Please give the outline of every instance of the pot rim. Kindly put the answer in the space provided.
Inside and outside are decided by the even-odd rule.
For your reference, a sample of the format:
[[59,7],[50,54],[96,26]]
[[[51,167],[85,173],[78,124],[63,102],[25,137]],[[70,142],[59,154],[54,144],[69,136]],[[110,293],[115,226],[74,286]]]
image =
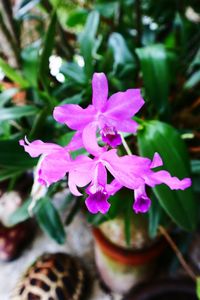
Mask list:
[[150,262],[160,255],[166,246],[166,242],[165,241],[162,237],[152,245],[148,247],[138,250],[126,249],[118,246],[109,241],[104,235],[101,231],[101,230],[97,228],[93,228],[92,230],[96,242],[104,253],[110,258],[122,263],[122,264],[135,266],[136,265],[142,265]]

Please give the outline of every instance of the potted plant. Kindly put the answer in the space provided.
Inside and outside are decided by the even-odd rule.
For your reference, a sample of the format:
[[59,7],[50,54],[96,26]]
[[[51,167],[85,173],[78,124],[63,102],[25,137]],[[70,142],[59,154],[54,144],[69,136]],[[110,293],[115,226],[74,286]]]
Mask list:
[[[45,196],[26,203],[15,221],[24,220],[34,213],[41,226],[61,244],[64,240],[64,230],[57,211],[50,199],[60,187],[67,186],[65,178],[59,185],[58,181],[68,172],[68,185],[73,194],[79,196],[82,191],[77,189],[76,184],[81,188],[86,187],[86,204],[90,211],[88,221],[94,225],[100,226],[100,233],[103,239],[129,249],[134,246],[133,252],[144,246],[148,248],[157,242],[158,225],[163,224],[170,229],[172,222],[181,228],[191,231],[195,229],[197,221],[197,205],[191,188],[172,191],[161,183],[161,178],[173,188],[189,186],[189,180],[177,181],[164,171],[151,168],[160,166],[162,160],[167,171],[181,179],[190,177],[189,160],[182,138],[175,128],[179,128],[184,137],[188,137],[188,128],[184,126],[186,117],[178,118],[189,100],[195,102],[199,92],[193,89],[199,81],[192,80],[199,62],[195,55],[199,53],[196,48],[193,54],[186,59],[190,65],[189,69],[181,58],[187,53],[185,40],[190,40],[190,36],[198,33],[197,26],[185,18],[186,3],[179,7],[175,5],[157,4],[150,0],[145,6],[140,0],[134,3],[134,21],[132,10],[132,1],[108,4],[106,0],[96,4],[83,5],[81,12],[73,5],[73,11],[65,16],[64,4],[57,5],[57,1],[51,1],[51,15],[49,28],[44,38],[45,43],[37,48],[35,44],[23,52],[23,61],[26,68],[20,73],[8,68],[4,61],[0,59],[0,65],[8,77],[27,89],[36,108],[39,113],[34,123],[30,119],[27,128],[20,136],[27,134],[30,141],[22,139],[21,144],[30,155],[35,157],[43,154],[40,161],[34,161],[33,166],[38,162],[38,169],[34,181],[49,187]],[[58,47],[54,50],[56,54],[61,53],[62,63],[60,70],[64,83],[59,85],[48,72],[49,60],[53,47],[58,14],[59,24],[67,36],[62,43],[67,48]],[[118,94],[120,101],[114,94],[110,99],[106,105],[107,81],[102,73],[95,74],[93,80],[93,105],[88,107],[91,91],[90,85],[92,74],[97,70],[107,72],[112,92],[127,90]],[[135,123],[131,119],[134,114],[142,105],[143,101],[139,90],[132,91],[132,86],[144,86],[142,92],[147,103],[138,118],[134,117]],[[63,104],[67,105],[54,109],[54,118],[77,132],[65,132],[66,127],[53,123],[51,113],[54,107]],[[93,181],[95,177],[101,187],[94,197]],[[116,232],[120,235],[118,239],[107,229],[115,223]],[[133,234],[142,232],[142,238],[136,243]],[[39,140],[31,141],[40,138],[47,141],[56,141],[59,145],[51,143],[46,144]],[[127,105],[129,97],[135,101],[133,107]],[[141,182],[151,186],[145,192]],[[132,189],[136,190],[135,196],[134,213],[132,209],[134,199]],[[105,179],[106,175],[105,167],[109,175],[107,185]],[[42,2],[43,11],[49,1]],[[150,182],[147,173],[151,176],[157,176]],[[196,128],[190,127],[189,137]],[[68,103],[81,104],[83,108]],[[140,210],[148,213],[140,216]],[[103,205],[96,204],[103,199]],[[98,143],[96,139],[96,130],[98,134]],[[27,58],[32,57],[31,64]],[[137,198],[141,201],[138,207]],[[117,134],[124,131],[123,136]],[[195,9],[195,3],[190,5]],[[133,32],[133,22],[136,33]],[[53,167],[53,173],[48,167]],[[73,42],[77,36],[77,43]]]
[[[20,144],[30,156],[35,157],[43,154],[38,167],[36,178],[40,184],[48,186],[60,180],[68,173],[68,185],[72,194],[76,196],[83,195],[78,188],[85,188],[86,199],[85,204],[90,213],[95,215],[99,212],[109,218],[110,207],[115,209],[115,202],[121,206],[121,213],[128,225],[126,228],[130,246],[131,236],[131,213],[133,209],[136,214],[143,214],[148,212],[151,206],[151,200],[145,186],[153,187],[162,206],[166,208],[166,212],[181,226],[186,229],[193,229],[196,223],[196,204],[194,200],[191,204],[184,200],[184,192],[178,192],[183,197],[178,198],[181,202],[181,206],[169,198],[179,190],[184,190],[190,187],[192,181],[188,178],[182,178],[189,174],[181,158],[177,157],[181,179],[171,176],[168,171],[155,168],[163,166],[163,162],[159,153],[154,153],[152,159],[132,154],[124,135],[120,132],[129,132],[128,139],[131,133],[135,134],[140,124],[139,143],[142,152],[150,135],[143,141],[143,136],[149,128],[153,127],[155,134],[164,128],[170,136],[172,141],[178,144],[177,150],[185,154],[183,143],[172,127],[163,123],[143,121],[137,118],[137,122],[131,118],[145,104],[139,89],[132,89],[114,94],[108,100],[108,82],[104,73],[94,73],[92,81],[93,95],[91,105],[84,109],[77,105],[71,104],[65,104],[54,109],[53,115],[56,121],[65,124],[72,129],[76,130],[69,144],[64,147],[54,143],[45,143],[40,140],[30,142],[26,139],[20,140]],[[142,262],[150,264],[160,252],[163,246],[161,242],[152,241],[149,237],[141,244],[149,250],[143,250],[139,253],[129,253],[131,249],[122,251],[131,260],[126,260],[125,265],[130,264],[139,266]],[[104,259],[100,251],[108,256],[112,253],[105,246],[105,233],[107,229],[99,231],[94,229],[94,235],[97,242],[96,252],[97,262],[105,280],[105,274],[109,273],[102,271],[106,264],[102,267]],[[120,286],[117,279],[117,285],[113,285],[114,272],[118,270],[120,274],[119,279],[127,273],[112,265],[113,269],[110,277],[112,281],[105,282],[115,291],[124,292],[132,286],[134,282],[141,280],[142,276],[134,277],[133,271],[129,274],[130,280],[127,280],[127,285]],[[145,235],[148,236],[144,225],[139,239],[144,239]],[[112,196],[116,194],[123,188],[120,198],[113,200]],[[76,152],[83,147],[87,153],[80,155]],[[118,256],[109,256],[113,261],[120,257],[119,252]],[[154,214],[160,214],[154,203]],[[108,235],[112,241],[111,246],[116,235]],[[134,250],[141,247],[134,240],[135,245]],[[159,217],[154,229],[155,232],[160,221]],[[159,185],[163,183],[168,186],[170,190]],[[134,191],[134,197],[132,191],[127,197],[127,190]],[[135,232],[139,234],[139,227],[135,227]],[[169,149],[167,159],[171,161]],[[132,225],[138,223],[133,221]],[[120,230],[115,231],[120,234]],[[172,165],[172,173],[174,165]],[[187,222],[188,215],[190,216]]]

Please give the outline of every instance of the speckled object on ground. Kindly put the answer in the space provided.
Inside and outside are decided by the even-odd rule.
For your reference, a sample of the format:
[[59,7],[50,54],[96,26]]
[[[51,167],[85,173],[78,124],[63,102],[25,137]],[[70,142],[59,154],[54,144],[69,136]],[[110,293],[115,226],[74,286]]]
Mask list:
[[83,260],[88,269],[91,274],[91,276],[94,280],[92,287],[90,296],[87,300],[120,300],[121,296],[113,294],[109,294],[104,291],[101,287],[98,276],[96,272],[93,255],[93,248],[92,237],[90,229],[85,221],[84,217],[80,212],[75,218],[71,225],[66,228],[67,233],[67,237],[65,245],[59,245],[57,244],[47,236],[40,231],[38,231],[36,237],[32,243],[23,253],[18,259],[11,262],[5,263],[0,263],[0,300],[9,300],[9,296],[17,281],[30,264],[39,256],[45,252],[53,253],[56,252],[65,252],[76,256]]

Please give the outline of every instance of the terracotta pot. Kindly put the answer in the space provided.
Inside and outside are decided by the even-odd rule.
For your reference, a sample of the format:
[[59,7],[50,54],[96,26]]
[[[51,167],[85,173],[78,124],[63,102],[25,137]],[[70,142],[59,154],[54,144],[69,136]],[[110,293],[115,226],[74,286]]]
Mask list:
[[19,224],[12,227],[6,227],[2,224],[0,222],[0,261],[10,261],[18,257],[25,248],[32,240],[34,236],[35,230],[35,225],[32,220],[28,220],[24,222]]
[[137,250],[133,249],[126,249],[122,247],[116,245],[107,239],[100,229],[95,228],[93,231],[95,243],[94,247],[95,249],[95,259],[98,270],[102,279],[108,288],[113,291],[122,294],[127,293],[131,287],[144,280],[151,277],[154,272],[156,264],[156,260],[160,255],[164,249],[166,245],[165,241],[162,239],[157,240],[152,244],[145,248]]
[[18,190],[7,191],[9,181],[5,181],[0,183],[0,261],[9,261],[14,259],[18,257],[27,244],[33,239],[35,230],[35,225],[33,221],[29,219],[21,223],[14,226],[10,227],[10,223],[9,219],[11,214],[21,205],[26,198],[32,184],[32,177],[25,174],[20,177],[16,183],[16,189]]
[[195,291],[195,283],[191,282],[186,279],[177,279],[171,278],[169,279],[164,279],[154,282],[150,282],[142,284],[134,288],[131,291],[128,295],[123,298],[123,300],[197,300],[197,297]]

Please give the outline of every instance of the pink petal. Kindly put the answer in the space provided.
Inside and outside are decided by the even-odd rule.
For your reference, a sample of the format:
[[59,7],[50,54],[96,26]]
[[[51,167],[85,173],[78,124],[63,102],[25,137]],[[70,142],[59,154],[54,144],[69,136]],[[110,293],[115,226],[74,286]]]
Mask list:
[[142,186],[134,191],[135,199],[133,206],[133,210],[137,213],[145,213],[149,210],[151,203],[151,201],[149,197],[147,196],[144,185],[142,185]]
[[111,183],[106,185],[106,190],[109,195],[113,195],[120,190],[123,186],[123,185],[118,182],[118,181],[114,179]]
[[85,202],[88,209],[91,213],[95,214],[99,212],[103,213],[101,214],[106,214],[108,211],[110,207],[110,203],[108,201],[108,196],[100,192],[97,193],[93,195],[89,195]]
[[147,174],[145,181],[146,183],[152,187],[153,187],[158,184],[162,184],[163,183],[169,186],[171,190],[176,190],[178,189],[183,190],[191,186],[191,179],[189,178],[185,178],[181,180],[176,177],[172,177],[169,172],[165,171],[161,170],[163,171],[153,172],[151,174]]
[[108,84],[107,79],[104,73],[94,73],[92,81],[92,102],[94,106],[98,111],[102,111],[107,101],[108,93]]
[[68,153],[65,153],[67,152],[62,150],[48,155],[44,157],[40,166],[39,173],[39,181],[44,183],[48,186],[51,184],[60,180],[64,177],[69,170],[69,167],[70,163]]
[[84,147],[82,139],[82,131],[77,131],[74,135],[69,143],[65,148],[66,149],[68,149],[68,151],[74,151]]
[[[45,143],[40,140],[36,140],[30,143],[26,140],[21,140],[20,139],[19,144],[24,147],[25,151],[32,157],[37,157],[42,154],[44,154],[46,155],[51,153],[55,151],[58,151],[63,149],[64,148],[56,144],[52,143]],[[27,144],[25,143],[26,141],[27,143]]]
[[142,184],[144,184],[144,180],[139,176],[138,175],[140,174],[134,174],[132,171],[131,173],[132,167],[130,164],[128,166],[126,160],[124,161],[120,156],[119,158],[115,149],[113,149],[102,154],[100,158],[103,160],[104,164],[109,171],[118,182],[122,185],[128,188],[133,189],[137,188]]
[[[138,125],[134,120],[120,120],[122,121],[118,120],[120,121],[115,122],[115,127],[117,130],[118,131],[122,132],[135,133],[137,131]],[[114,125],[114,120],[112,120],[112,121]]]
[[104,148],[99,146],[97,142],[96,132],[97,130],[97,123],[95,122],[91,123],[90,123],[84,128],[82,137],[84,146],[89,153],[95,156],[98,156],[99,154],[104,152],[105,150]]
[[106,169],[102,163],[98,163],[96,167],[96,168],[95,172],[97,172],[97,183],[102,186],[104,187],[106,185],[107,181],[107,173]]
[[93,214],[99,213],[97,212],[99,211],[97,206],[96,203],[93,198],[92,199],[90,195],[87,199],[86,197],[85,203],[89,212]]
[[94,120],[96,112],[95,111],[94,107],[90,105],[85,109],[81,108],[79,105],[71,104],[64,104],[66,105],[59,106],[54,108],[53,115],[54,119],[60,123],[64,123],[65,124],[70,128],[74,130],[82,130],[86,125]]
[[78,156],[73,162],[73,164],[69,170],[68,183],[70,190],[74,195],[79,196],[81,195],[76,186],[81,187],[88,185],[91,181],[93,177],[94,171],[94,164],[93,160],[86,156]]
[[72,194],[76,196],[80,196],[82,195],[77,188],[76,183],[74,180],[72,173],[69,173],[68,179],[68,183],[69,189]]
[[151,168],[155,168],[163,165],[163,163],[162,159],[158,153],[155,153],[151,164],[150,167]]
[[112,95],[107,102],[106,107],[106,115],[108,115],[112,118],[122,119],[126,119],[130,118],[136,114],[144,104],[144,101],[142,97],[139,89],[128,89],[127,91],[123,92],[119,92]]

